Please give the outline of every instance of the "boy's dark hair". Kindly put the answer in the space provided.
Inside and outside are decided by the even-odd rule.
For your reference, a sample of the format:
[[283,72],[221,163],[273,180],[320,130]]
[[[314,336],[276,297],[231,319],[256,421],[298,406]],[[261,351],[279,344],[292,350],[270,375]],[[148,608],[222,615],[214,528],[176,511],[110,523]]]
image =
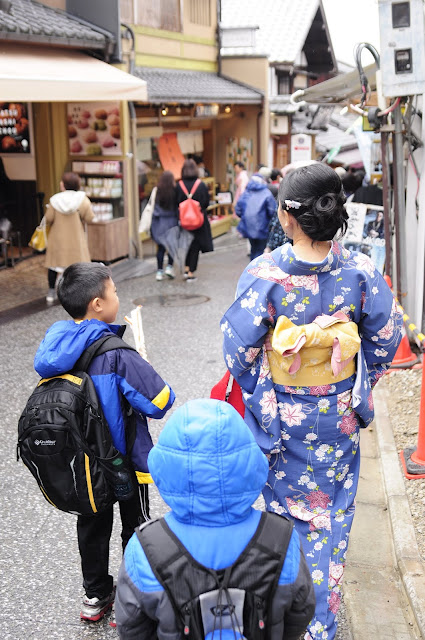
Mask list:
[[96,297],[102,298],[105,293],[105,288],[107,280],[111,277],[111,272],[109,268],[102,263],[75,263],[66,268],[58,282],[57,291],[58,298],[62,306],[73,319],[82,319],[86,314],[89,303]]
[[244,163],[240,161],[236,161],[234,164],[234,166],[238,166],[242,169],[243,169],[244,171],[245,167]]
[[73,190],[78,191],[80,188],[81,182],[80,177],[75,173],[71,172],[67,172],[63,174],[62,179],[63,184],[66,190]]
[[[347,226],[348,215],[344,207],[346,199],[342,186],[341,180],[337,173],[330,167],[322,163],[316,163],[311,165],[296,169],[286,176],[280,183],[278,197],[281,208],[288,211],[296,220],[305,234],[313,241],[319,241],[332,240],[339,230],[345,233]],[[291,207],[286,204],[285,200],[298,202],[298,207]]]

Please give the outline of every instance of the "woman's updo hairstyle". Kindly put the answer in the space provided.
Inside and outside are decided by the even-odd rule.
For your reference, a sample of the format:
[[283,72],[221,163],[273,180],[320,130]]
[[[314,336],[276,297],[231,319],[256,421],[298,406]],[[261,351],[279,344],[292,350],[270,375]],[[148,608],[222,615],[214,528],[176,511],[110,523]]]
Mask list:
[[314,241],[321,241],[332,240],[340,230],[344,234],[347,227],[348,216],[344,206],[346,201],[340,177],[331,167],[322,163],[316,163],[295,170],[288,174],[282,181],[279,187],[278,197],[281,208],[293,215],[304,233]]

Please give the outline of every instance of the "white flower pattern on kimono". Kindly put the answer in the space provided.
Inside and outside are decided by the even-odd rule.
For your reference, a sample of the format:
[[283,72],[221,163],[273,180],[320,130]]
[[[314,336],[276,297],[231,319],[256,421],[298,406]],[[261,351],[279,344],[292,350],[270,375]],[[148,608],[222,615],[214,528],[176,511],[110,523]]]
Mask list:
[[278,410],[276,395],[273,389],[270,391],[265,391],[261,400],[260,401],[261,409],[261,413],[269,415],[274,419],[277,415],[277,408]]
[[302,410],[302,403],[296,403],[292,405],[288,403],[284,403],[280,410],[280,414],[281,420],[285,422],[289,427],[296,426],[300,426],[302,421],[306,418],[306,414]]

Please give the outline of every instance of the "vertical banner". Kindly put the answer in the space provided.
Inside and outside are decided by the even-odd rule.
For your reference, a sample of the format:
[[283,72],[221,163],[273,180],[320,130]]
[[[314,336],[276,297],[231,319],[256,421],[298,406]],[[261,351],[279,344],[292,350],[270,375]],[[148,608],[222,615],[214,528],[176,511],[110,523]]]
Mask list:
[[161,164],[164,170],[167,170],[171,171],[176,179],[180,178],[182,166],[185,159],[179,145],[176,133],[166,133],[159,138],[158,145],[158,152]]

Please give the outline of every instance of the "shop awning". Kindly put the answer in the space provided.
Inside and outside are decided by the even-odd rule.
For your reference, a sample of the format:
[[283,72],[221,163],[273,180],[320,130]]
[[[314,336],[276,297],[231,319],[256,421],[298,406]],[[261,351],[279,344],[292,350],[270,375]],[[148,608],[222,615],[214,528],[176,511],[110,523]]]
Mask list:
[[67,102],[125,100],[143,102],[147,100],[146,82],[97,59],[74,50],[37,46],[27,46],[19,44],[0,42],[0,102]]
[[[358,69],[356,69],[348,73],[340,75],[312,86],[306,89],[298,91],[292,95],[292,102],[298,103],[305,102],[316,104],[336,104],[345,100],[361,94],[361,89]],[[376,72],[377,68],[375,63],[364,68],[371,90],[376,89]]]

